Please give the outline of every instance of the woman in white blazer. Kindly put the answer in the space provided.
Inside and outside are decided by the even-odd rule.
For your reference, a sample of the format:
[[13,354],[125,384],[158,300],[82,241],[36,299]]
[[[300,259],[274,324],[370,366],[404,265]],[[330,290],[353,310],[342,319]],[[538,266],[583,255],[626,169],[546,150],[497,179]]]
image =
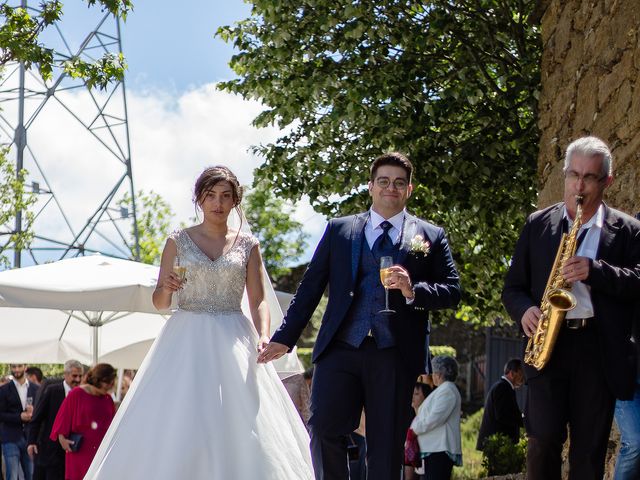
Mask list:
[[447,356],[437,356],[432,359],[433,381],[437,388],[430,394],[420,407],[410,427],[418,437],[421,454],[425,460],[425,478],[429,480],[450,480],[453,465],[462,465],[461,435],[460,430],[461,396],[454,382],[458,374],[458,364],[454,358]]

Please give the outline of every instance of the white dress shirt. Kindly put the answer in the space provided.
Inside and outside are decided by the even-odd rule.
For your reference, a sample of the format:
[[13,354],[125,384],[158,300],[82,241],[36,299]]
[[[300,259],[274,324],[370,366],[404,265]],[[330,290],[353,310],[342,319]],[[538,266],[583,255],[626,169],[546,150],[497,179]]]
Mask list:
[[376,240],[384,231],[382,227],[380,226],[382,222],[387,221],[393,226],[389,231],[389,236],[395,246],[401,239],[403,225],[405,216],[405,210],[403,210],[394,216],[388,219],[386,219],[372,209],[370,209],[370,215],[368,220],[365,225],[364,235],[371,250]]
[[25,410],[27,405],[27,400],[29,383],[27,379],[23,384],[21,384],[13,378],[12,380],[18,392],[19,397],[22,405],[23,410]]
[[[576,256],[580,256],[595,259],[597,254],[604,216],[604,206],[601,204],[596,212],[587,223],[583,224],[578,235],[583,231],[588,229],[583,241],[576,252]],[[577,303],[575,308],[567,312],[566,318],[589,318],[594,316],[594,312],[590,294],[590,287],[579,280],[572,285],[571,291],[576,298]],[[567,215],[566,207],[564,207],[563,218],[567,218],[570,231],[573,222]]]

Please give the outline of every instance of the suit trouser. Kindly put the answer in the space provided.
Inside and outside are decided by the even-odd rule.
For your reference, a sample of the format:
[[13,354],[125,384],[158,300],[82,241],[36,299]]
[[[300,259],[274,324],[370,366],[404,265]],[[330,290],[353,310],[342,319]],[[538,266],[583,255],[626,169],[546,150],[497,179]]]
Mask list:
[[567,424],[570,432],[569,461],[570,471],[569,480],[600,480],[603,476],[607,444],[613,416],[615,398],[608,388],[602,364],[597,331],[591,328],[572,330],[563,327],[557,341],[551,360],[539,375],[528,379],[525,409],[525,425],[529,439],[527,455],[527,479],[532,480],[560,480],[562,463],[561,456],[563,445],[567,437]]
[[399,364],[397,348],[377,349],[373,338],[367,338],[358,349],[335,341],[315,364],[312,388],[310,429],[311,439],[311,450],[315,473],[318,480],[345,480],[349,478],[347,454],[347,436],[358,427],[363,407],[366,414],[367,480],[391,480],[401,478],[404,435],[410,423],[410,404],[413,385],[411,378]]
[[64,480],[65,476],[65,467],[64,463],[60,464],[51,466],[37,465],[34,467],[33,480]]

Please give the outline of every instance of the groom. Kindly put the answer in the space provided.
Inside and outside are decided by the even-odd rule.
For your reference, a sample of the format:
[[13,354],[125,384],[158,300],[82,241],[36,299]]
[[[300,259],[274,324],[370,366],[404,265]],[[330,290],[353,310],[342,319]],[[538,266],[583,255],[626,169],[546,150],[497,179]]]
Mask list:
[[[371,210],[352,216],[330,220],[282,324],[257,361],[267,362],[280,357],[292,348],[310,319],[325,289],[329,284],[329,299],[313,353],[315,367],[312,389],[310,429],[312,457],[317,480],[348,480],[347,435],[358,427],[363,407],[366,417],[368,480],[400,479],[403,457],[403,443],[410,420],[412,390],[417,376],[424,371],[428,356],[429,311],[456,306],[460,297],[459,281],[443,229],[408,214],[404,208],[412,191],[412,164],[401,153],[388,153],[377,158],[371,166],[368,188],[372,201]],[[390,314],[379,313],[385,308],[385,293],[380,278],[380,256],[393,256],[393,265],[388,281]]]

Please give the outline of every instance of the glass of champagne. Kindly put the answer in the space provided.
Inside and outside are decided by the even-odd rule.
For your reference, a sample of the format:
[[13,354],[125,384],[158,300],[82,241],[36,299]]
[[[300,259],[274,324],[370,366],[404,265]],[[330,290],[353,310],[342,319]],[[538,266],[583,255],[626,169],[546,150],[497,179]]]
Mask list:
[[178,256],[176,256],[174,260],[173,268],[173,272],[177,275],[181,283],[181,287],[186,281],[186,273],[187,269],[186,266],[180,264],[180,260]]
[[393,258],[390,256],[383,256],[380,260],[380,278],[383,285],[385,289],[385,309],[378,312],[385,315],[397,313],[389,308],[388,287],[388,283],[389,277],[392,273],[388,270],[393,264]]

